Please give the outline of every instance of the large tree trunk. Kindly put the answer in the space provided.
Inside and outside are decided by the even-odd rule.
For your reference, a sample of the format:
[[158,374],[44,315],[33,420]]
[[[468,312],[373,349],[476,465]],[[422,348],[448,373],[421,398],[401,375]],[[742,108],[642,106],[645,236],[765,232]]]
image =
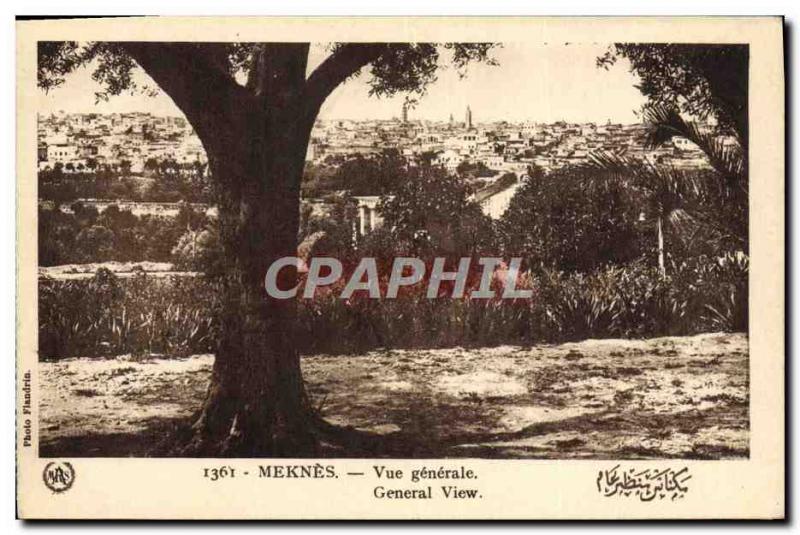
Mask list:
[[[260,158],[252,158],[243,168],[244,176],[232,176],[232,168],[239,167],[232,160],[237,154],[214,156],[211,160],[213,176],[244,185],[242,189],[225,188],[219,206],[221,233],[227,262],[222,302],[221,335],[208,394],[201,413],[194,427],[196,433],[191,448],[196,454],[250,456],[297,456],[314,454],[314,441],[310,432],[310,408],[304,388],[293,332],[296,309],[294,300],[269,299],[264,288],[264,277],[268,267],[276,258],[295,255],[299,206],[298,192],[293,187],[274,187],[278,183],[294,183],[293,175],[297,173],[297,147],[285,147],[283,156],[271,151]],[[284,269],[281,285],[293,285],[295,276]],[[269,172],[273,179],[263,180],[263,171]],[[264,182],[271,183],[273,187],[264,187]],[[266,143],[277,148],[278,143]]]
[[[309,43],[261,43],[252,45],[246,87],[239,85],[228,73],[228,46],[217,43],[168,43],[128,42],[120,45],[158,84],[182,110],[204,145],[218,195],[220,229],[226,256],[221,335],[207,397],[196,420],[190,440],[181,447],[181,454],[200,456],[308,456],[316,454],[315,430],[329,435],[337,431],[316,419],[305,392],[293,332],[296,313],[295,302],[269,299],[263,285],[267,269],[276,258],[296,255],[299,214],[299,191],[305,155],[313,122],[324,100],[341,83],[386,50],[384,45],[352,44],[340,47],[306,79]],[[294,284],[295,272],[278,284]]]
[[[220,340],[207,397],[193,428],[193,436],[183,454],[201,456],[311,456],[316,454],[312,412],[304,387],[294,335],[296,308],[295,300],[277,300],[266,295],[264,277],[271,263],[282,256],[296,256],[299,215],[299,188],[311,124],[301,119],[289,87],[280,104],[254,108],[243,116],[247,118],[236,128],[217,133],[218,139],[209,141],[209,166],[219,190],[219,223],[226,259]],[[284,288],[295,285],[296,274],[285,268],[278,284]]]

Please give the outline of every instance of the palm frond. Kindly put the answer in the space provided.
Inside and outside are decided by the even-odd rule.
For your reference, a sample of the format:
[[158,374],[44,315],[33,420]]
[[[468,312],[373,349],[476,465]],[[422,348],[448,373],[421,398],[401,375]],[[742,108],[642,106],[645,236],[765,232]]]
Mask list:
[[741,183],[746,181],[746,159],[740,140],[734,137],[727,138],[717,135],[712,132],[702,131],[695,122],[685,120],[675,107],[661,104],[646,106],[644,113],[644,118],[648,128],[645,138],[645,147],[652,149],[662,146],[676,136],[683,137],[695,144],[707,157],[711,166],[720,173],[727,176],[730,182]]
[[709,234],[739,242],[746,240],[746,234],[730,223],[742,218],[730,217],[728,208],[737,205],[736,199],[731,199],[731,191],[728,187],[723,176],[713,171],[703,174],[638,160],[615,153],[597,153],[590,156],[587,166],[603,173],[617,175],[628,184],[632,195],[647,205],[649,210],[662,215],[684,242],[704,229]]

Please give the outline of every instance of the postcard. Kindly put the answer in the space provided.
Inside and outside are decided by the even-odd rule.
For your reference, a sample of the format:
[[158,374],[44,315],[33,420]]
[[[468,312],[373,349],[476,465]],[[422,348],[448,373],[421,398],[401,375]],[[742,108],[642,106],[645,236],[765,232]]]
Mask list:
[[784,23],[780,17],[526,18],[329,18],[123,17],[17,21],[17,516],[27,519],[775,519],[784,517]]

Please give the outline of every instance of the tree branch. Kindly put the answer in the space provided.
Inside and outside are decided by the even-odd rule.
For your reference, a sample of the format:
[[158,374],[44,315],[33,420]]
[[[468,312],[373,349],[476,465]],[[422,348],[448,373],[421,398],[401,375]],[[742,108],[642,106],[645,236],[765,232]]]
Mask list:
[[225,44],[204,43],[200,44],[186,43],[126,42],[119,44],[178,106],[184,113],[203,141],[212,140],[219,135],[220,124],[235,122],[238,114],[244,114],[250,96],[246,89],[238,85],[231,75],[219,63],[218,59],[224,51]]
[[306,83],[307,104],[306,111],[306,117],[311,120],[315,118],[325,100],[338,86],[365,66],[379,58],[387,49],[388,45],[377,43],[348,43],[340,46],[321,64],[313,72],[309,77]]

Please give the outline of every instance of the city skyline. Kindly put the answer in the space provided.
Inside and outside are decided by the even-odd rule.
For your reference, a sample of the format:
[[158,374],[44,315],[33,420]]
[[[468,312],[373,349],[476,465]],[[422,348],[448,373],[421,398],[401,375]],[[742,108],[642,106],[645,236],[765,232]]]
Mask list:
[[[452,68],[442,70],[437,79],[408,111],[408,120],[446,122],[451,114],[461,118],[467,106],[471,107],[474,124],[497,121],[553,123],[559,121],[578,123],[639,123],[637,113],[645,99],[635,86],[638,80],[629,70],[628,62],[622,61],[608,70],[596,67],[596,59],[607,49],[607,45],[585,44],[522,46],[510,42],[492,52],[499,65],[470,65],[464,78]],[[95,95],[102,87],[91,79],[92,65],[70,74],[63,85],[47,93],[39,91],[39,112],[46,114],[59,111],[70,113],[111,113],[144,112],[156,115],[182,116],[181,112],[163,92],[150,96],[140,93],[113,96],[106,102],[95,103]],[[379,99],[369,96],[368,71],[363,73],[339,87],[324,104],[319,116],[323,120],[385,120],[402,117],[405,94]],[[324,45],[316,44],[310,48],[308,72],[312,71],[328,55]],[[138,69],[134,77],[140,86],[154,87],[155,83]]]

